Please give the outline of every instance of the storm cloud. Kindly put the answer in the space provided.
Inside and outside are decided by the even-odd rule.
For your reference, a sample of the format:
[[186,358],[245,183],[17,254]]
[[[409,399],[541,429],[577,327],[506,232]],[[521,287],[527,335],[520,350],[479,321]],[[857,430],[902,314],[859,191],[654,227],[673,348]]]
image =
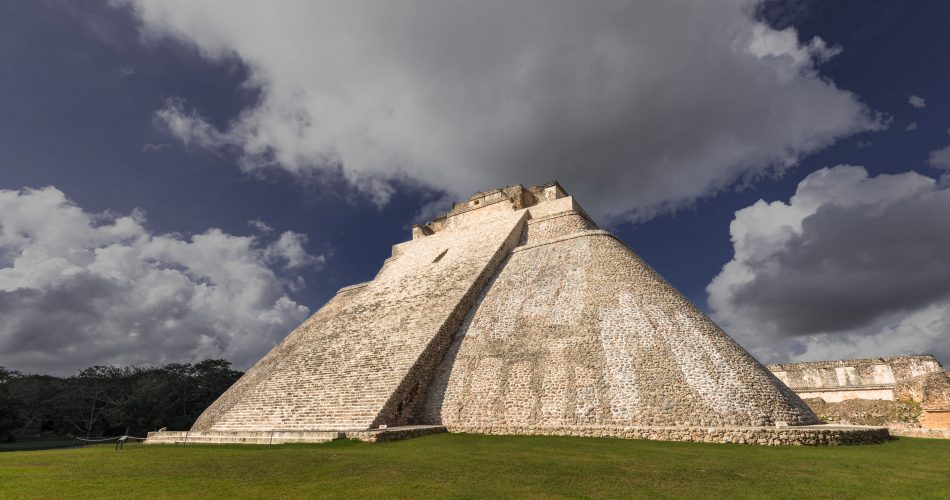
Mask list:
[[229,235],[215,228],[189,237],[176,234],[153,234],[146,229],[144,216],[138,211],[127,215],[87,213],[54,187],[32,190],[0,190],[0,366],[62,375],[93,364],[154,364],[224,357],[245,369],[310,314],[308,308],[293,301],[287,291],[302,284],[291,279],[288,271],[322,264],[325,258],[305,252],[306,237],[288,230],[269,243],[258,237]]
[[598,217],[619,220],[639,220],[712,194],[734,182],[782,172],[800,157],[853,133],[883,128],[883,121],[856,98],[821,75],[818,66],[842,50],[819,39],[801,40],[793,28],[776,31],[754,18],[755,2],[502,1],[316,2],[239,3],[208,0],[124,0],[142,23],[143,38],[148,44],[170,39],[188,44],[211,60],[239,60],[250,70],[246,86],[260,91],[260,99],[222,127],[207,121],[198,104],[171,97],[155,114],[158,125],[189,145],[233,152],[247,171],[274,166],[304,175],[317,171],[339,172],[376,204],[385,204],[393,192],[393,179],[443,190],[456,197],[484,188],[558,179]]
[[947,360],[950,355],[946,337],[950,329],[950,217],[950,190],[932,178],[914,172],[870,177],[863,167],[841,166],[819,170],[805,178],[789,201],[759,202],[737,212],[730,228],[735,255],[707,288],[714,319],[746,346],[766,360],[834,358],[932,352]]

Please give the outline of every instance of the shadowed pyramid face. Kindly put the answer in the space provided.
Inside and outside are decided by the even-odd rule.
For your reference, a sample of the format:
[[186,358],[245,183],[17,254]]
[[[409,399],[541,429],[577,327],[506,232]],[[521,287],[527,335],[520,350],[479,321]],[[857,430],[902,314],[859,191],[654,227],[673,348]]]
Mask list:
[[344,430],[419,423],[444,424],[449,430],[569,433],[577,429],[641,426],[770,426],[783,422],[793,426],[819,422],[807,406],[613,235],[598,229],[582,209],[557,183],[526,190],[520,186],[478,193],[446,215],[413,230],[413,240],[396,245],[374,281],[342,289],[338,295],[274,349],[202,415],[193,430]]

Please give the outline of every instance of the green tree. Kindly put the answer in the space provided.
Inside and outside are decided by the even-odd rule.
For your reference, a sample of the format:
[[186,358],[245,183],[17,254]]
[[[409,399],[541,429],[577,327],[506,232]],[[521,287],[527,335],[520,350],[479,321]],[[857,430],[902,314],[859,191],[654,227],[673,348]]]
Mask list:
[[0,366],[0,442],[8,442],[14,440],[16,430],[22,426],[22,420],[20,414],[20,409],[21,403],[12,395],[10,390],[11,380],[20,374],[16,372],[11,372]]
[[121,435],[142,436],[149,431],[164,427],[175,429],[188,429],[203,411],[241,376],[241,372],[232,369],[227,360],[213,359],[194,364],[174,363],[158,367],[133,367],[93,366],[67,378],[39,375],[25,375],[0,369],[0,440],[18,436],[34,436],[40,434],[65,435],[70,434],[91,437]]

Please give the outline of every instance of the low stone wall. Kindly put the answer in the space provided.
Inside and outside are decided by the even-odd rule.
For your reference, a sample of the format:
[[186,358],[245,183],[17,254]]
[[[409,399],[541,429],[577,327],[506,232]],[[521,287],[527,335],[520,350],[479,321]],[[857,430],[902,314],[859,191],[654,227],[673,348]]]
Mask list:
[[399,440],[447,432],[444,426],[418,425],[356,431],[168,431],[149,432],[145,444],[254,444],[265,445],[295,443],[320,443],[343,439],[351,439],[369,442],[379,442]]
[[887,428],[880,427],[819,425],[790,427],[615,427],[601,426],[579,427],[540,427],[522,428],[500,427],[465,427],[449,426],[448,431],[456,433],[515,435],[548,435],[594,437],[606,437],[668,441],[770,445],[818,446],[829,445],[850,445],[882,443],[891,439]]
[[243,431],[239,432],[217,431],[159,431],[148,433],[145,444],[264,444],[262,445],[293,443],[318,443],[332,441],[343,437],[343,433],[336,431]]
[[[890,439],[889,429],[881,427],[817,425],[813,426],[783,427],[614,427],[609,426],[567,427],[524,427],[520,428],[502,427],[452,427],[450,432],[505,435],[547,435],[593,437],[605,437],[670,441],[767,445],[792,445],[803,446],[870,444],[880,443]],[[231,432],[213,431],[179,432],[150,432],[145,444],[252,444],[319,443],[342,439],[352,439],[370,442],[385,442],[447,432],[445,426],[420,425],[358,431],[317,431]],[[896,434],[918,437],[947,437],[923,430],[905,429]]]
[[444,426],[428,425],[417,425],[413,426],[403,426],[386,429],[376,429],[365,431],[350,431],[346,432],[344,437],[347,439],[354,439],[369,442],[382,442],[413,438],[426,435],[443,433],[448,432]]
[[891,434],[895,436],[936,439],[950,439],[950,429],[936,429],[891,427],[889,430]]

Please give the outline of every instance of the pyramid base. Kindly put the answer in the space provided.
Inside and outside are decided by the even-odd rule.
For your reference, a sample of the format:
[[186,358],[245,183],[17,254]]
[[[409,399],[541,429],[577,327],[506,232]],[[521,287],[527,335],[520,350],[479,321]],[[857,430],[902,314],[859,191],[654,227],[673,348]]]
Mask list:
[[446,427],[435,425],[418,425],[354,431],[194,431],[163,431],[149,432],[145,444],[254,444],[265,445],[295,443],[322,443],[342,439],[353,439],[370,442],[390,441],[446,432]]
[[524,427],[487,427],[447,426],[448,432],[461,433],[509,435],[542,435],[600,437],[670,441],[767,445],[787,445],[812,446],[873,444],[886,442],[891,439],[887,427],[832,425],[817,425],[781,427],[713,427],[657,426],[628,427],[620,426]]
[[341,439],[355,439],[370,442],[390,441],[446,432],[478,434],[511,435],[536,435],[602,437],[671,441],[765,445],[786,445],[813,446],[875,444],[892,439],[886,427],[821,425],[786,427],[688,427],[684,426],[650,427],[597,426],[579,427],[476,427],[429,425],[417,425],[355,431],[212,431],[178,432],[162,431],[149,433],[145,444],[251,444],[320,443]]

